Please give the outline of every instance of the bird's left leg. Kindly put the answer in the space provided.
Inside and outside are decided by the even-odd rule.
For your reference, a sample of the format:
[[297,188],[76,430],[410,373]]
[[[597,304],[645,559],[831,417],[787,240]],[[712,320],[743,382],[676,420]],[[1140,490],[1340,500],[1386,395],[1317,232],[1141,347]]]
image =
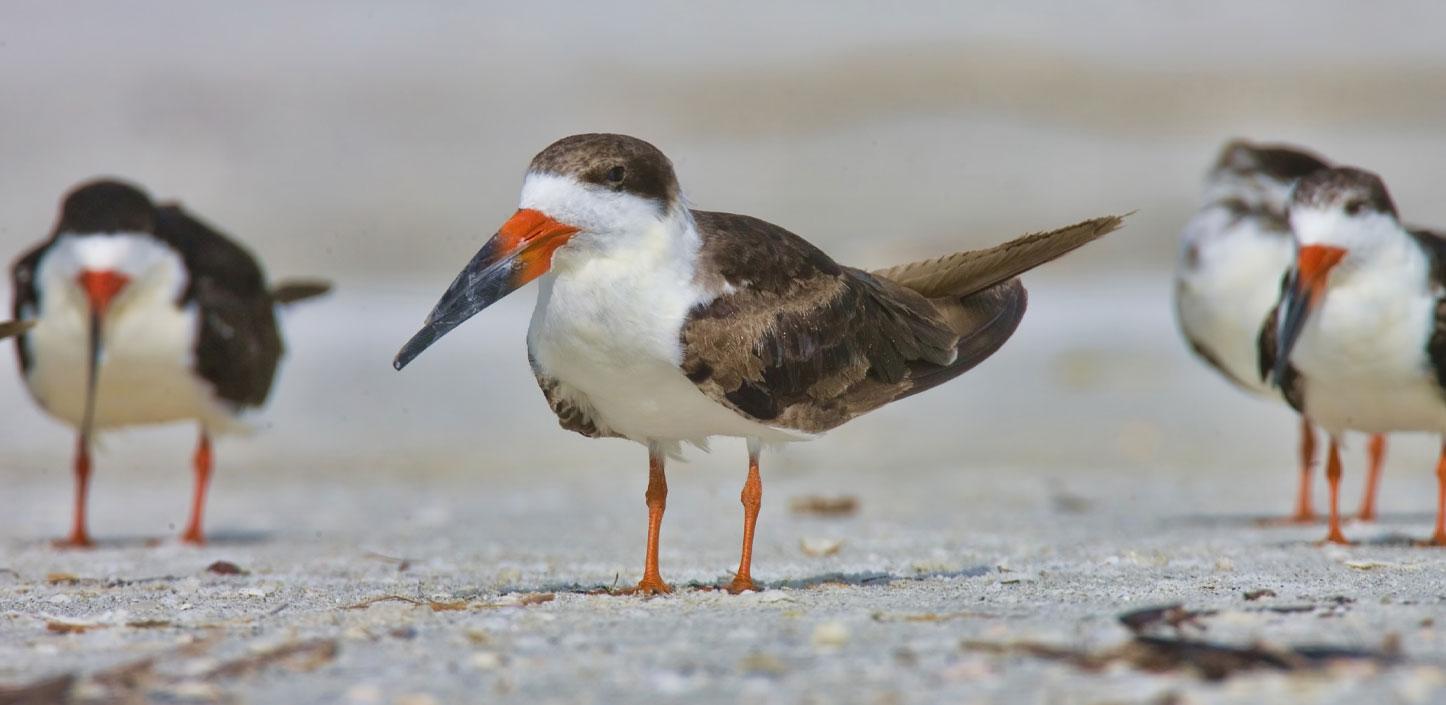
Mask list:
[[1374,521],[1376,517],[1375,509],[1378,485],[1383,465],[1386,446],[1384,434],[1373,434],[1369,440],[1368,448],[1369,466],[1368,477],[1363,500],[1357,518],[1362,521]]
[[760,441],[750,438],[748,442],[749,456],[749,470],[740,498],[744,508],[744,526],[741,556],[737,573],[727,589],[732,594],[760,590],[751,577],[751,561],[756,522],[761,505],[762,493],[762,485],[759,467]]
[[1427,544],[1437,546],[1446,546],[1446,444],[1444,444],[1439,458],[1436,472],[1438,481],[1438,512],[1434,533]]
[[207,492],[212,472],[213,462],[210,437],[206,428],[202,425],[193,461],[195,475],[191,513],[187,527],[180,538],[183,542],[199,546],[206,544],[202,527],[203,513]]

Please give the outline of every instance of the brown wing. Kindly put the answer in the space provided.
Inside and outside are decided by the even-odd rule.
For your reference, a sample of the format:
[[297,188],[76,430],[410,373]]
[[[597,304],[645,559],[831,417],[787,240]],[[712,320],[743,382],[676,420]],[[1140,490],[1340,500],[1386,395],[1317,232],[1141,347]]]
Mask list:
[[[1277,341],[1279,325],[1279,304],[1271,308],[1258,336],[1258,352],[1259,370],[1262,380],[1268,380],[1275,365]],[[1288,404],[1298,412],[1304,413],[1304,378],[1293,365],[1287,365],[1282,379],[1276,382]],[[1282,287],[1288,285],[1288,280],[1282,283]]]
[[1446,388],[1446,235],[1423,228],[1412,228],[1409,232],[1426,254],[1431,263],[1430,275],[1430,287],[1437,297],[1432,332],[1427,344],[1427,353],[1431,360],[1433,371],[1439,384]]
[[218,397],[237,406],[252,407],[261,405],[268,396],[283,348],[274,313],[274,305],[258,263],[244,248],[178,206],[168,205],[156,208],[156,236],[172,245],[181,255],[191,276],[190,283],[183,295],[183,303],[194,303],[199,307],[200,319],[196,350],[197,372],[214,386]]
[[1010,279],[971,296],[931,300],[891,280],[839,265],[800,237],[756,218],[723,213],[693,212],[702,240],[700,284],[723,293],[692,311],[682,330],[683,370],[707,396],[745,416],[765,424],[812,433],[825,431],[886,403],[936,385],[967,370],[994,352],[1013,332],[1025,308],[1025,293],[1019,282]]
[[[17,322],[39,317],[39,299],[36,281],[38,263],[50,244],[50,240],[31,249],[14,262],[12,269],[13,300],[12,313]],[[29,370],[31,361],[22,327],[15,336],[18,361],[23,374]]]

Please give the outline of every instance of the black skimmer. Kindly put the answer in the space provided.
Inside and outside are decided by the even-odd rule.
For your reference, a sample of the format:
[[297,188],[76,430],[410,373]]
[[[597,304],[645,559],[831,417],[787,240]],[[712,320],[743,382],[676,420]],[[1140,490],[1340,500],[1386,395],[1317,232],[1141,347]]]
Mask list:
[[194,419],[201,426],[194,458],[195,486],[190,518],[181,539],[194,544],[205,543],[201,517],[212,468],[211,435],[247,429],[242,413],[260,406],[267,398],[283,348],[274,313],[275,306],[319,295],[330,287],[320,282],[297,282],[269,289],[258,263],[246,250],[175,204],[155,205],[142,190],[120,181],[100,180],[80,185],[66,196],[50,238],[21,257],[13,266],[15,318],[27,328],[16,338],[20,369],[30,393],[44,411],[78,429],[74,466],[76,485],[73,527],[63,546],[92,546],[85,517],[94,432],[128,426]]
[[[1340,436],[1346,429],[1365,432],[1422,431],[1446,434],[1446,237],[1404,227],[1383,182],[1375,174],[1350,167],[1318,171],[1300,181],[1291,196],[1290,219],[1296,242],[1296,259],[1278,305],[1261,333],[1262,363],[1290,402],[1330,434],[1327,465],[1331,504],[1327,542],[1347,543],[1339,523],[1338,494],[1341,466],[1338,449]],[[1446,447],[1436,468],[1439,482],[1438,514],[1431,544],[1446,545]]]
[[[1205,202],[1181,232],[1182,247],[1176,270],[1175,300],[1178,325],[1184,337],[1198,357],[1236,387],[1257,396],[1281,399],[1260,370],[1259,336],[1261,325],[1279,300],[1282,277],[1295,259],[1295,247],[1288,219],[1289,193],[1299,179],[1330,165],[1316,155],[1294,147],[1252,143],[1236,139],[1225,146],[1206,180]],[[1287,520],[1306,523],[1315,520],[1310,479],[1315,459],[1315,432],[1307,415],[1300,422],[1300,479],[1295,511]],[[1373,434],[1368,445],[1370,473],[1358,518],[1369,521],[1375,517],[1375,496],[1385,452],[1385,437]]]
[[667,495],[664,463],[685,441],[701,445],[712,435],[747,438],[749,466],[741,497],[745,512],[741,559],[730,592],[757,589],[751,575],[752,540],[762,494],[758,455],[763,444],[809,439],[873,409],[943,383],[976,365],[1000,347],[1015,329],[1025,309],[1027,295],[1015,276],[1117,229],[1120,217],[1099,218],[1056,231],[1028,236],[991,248],[870,272],[843,266],[792,232],[754,217],[688,209],[668,157],[636,137],[586,133],[557,141],[533,158],[521,189],[520,208],[470,260],[393,363],[399,370],[454,327],[519,287],[540,277],[540,292],[527,337],[530,361],[542,391],[564,428],[592,437],[620,437],[649,448],[650,478],[645,497],[649,515],[645,571],[634,591],[652,595],[671,591],[658,570],[658,538]]

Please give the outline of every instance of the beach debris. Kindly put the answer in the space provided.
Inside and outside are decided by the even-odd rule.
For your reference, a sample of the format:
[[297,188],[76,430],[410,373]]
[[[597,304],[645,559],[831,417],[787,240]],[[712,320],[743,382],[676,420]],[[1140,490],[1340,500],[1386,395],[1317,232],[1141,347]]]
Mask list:
[[247,572],[234,563],[222,560],[218,560],[207,566],[206,571],[212,573],[222,575],[246,575]]
[[53,633],[64,634],[82,634],[97,628],[101,628],[105,626],[97,623],[79,622],[73,622],[58,620],[48,620],[46,623],[46,630]]
[[[87,676],[76,673],[63,674],[20,686],[0,686],[0,705],[36,705],[77,701],[130,702],[149,701],[158,695],[164,701],[181,700],[186,701],[213,700],[224,694],[213,682],[217,680],[238,678],[254,674],[271,667],[279,667],[294,671],[310,671],[335,659],[339,647],[334,639],[317,638],[290,642],[253,651],[247,655],[219,663],[204,656],[216,645],[218,639],[203,639],[182,645],[163,655],[156,655],[93,672]],[[163,670],[159,668],[162,663],[172,664]]]
[[365,553],[366,557],[383,562],[394,564],[397,568],[397,572],[406,572],[411,566],[413,562],[409,559],[390,556],[376,552],[369,551]]
[[472,667],[478,670],[487,671],[495,670],[503,665],[502,657],[494,651],[484,651],[476,651],[472,656],[470,660]]
[[800,539],[800,548],[804,554],[813,557],[833,556],[839,553],[844,543],[841,539],[805,537]]
[[243,657],[224,662],[202,673],[199,678],[203,680],[235,678],[251,674],[272,666],[277,666],[299,672],[311,671],[335,659],[338,649],[338,643],[335,639],[317,638],[286,643]]
[[531,606],[553,601],[556,593],[515,593],[501,596],[494,602],[489,602],[462,600],[448,601],[414,598],[396,594],[389,594],[374,597],[346,606],[345,609],[365,609],[376,604],[386,602],[403,602],[416,606],[425,606],[436,612],[460,611],[474,609],[492,609],[506,607]]
[[838,621],[826,621],[817,625],[811,634],[811,642],[815,648],[822,650],[836,650],[848,643],[850,636],[850,632],[847,626]]
[[1152,627],[1163,625],[1173,628],[1178,634],[1186,627],[1194,627],[1203,631],[1205,627],[1198,618],[1216,614],[1215,610],[1187,610],[1181,603],[1162,606],[1140,609],[1121,614],[1118,618],[1121,624],[1138,636]]
[[786,674],[788,670],[787,666],[782,660],[775,656],[764,652],[753,652],[744,657],[739,664],[739,670],[745,673],[772,676],[780,676]]
[[1256,601],[1265,598],[1272,598],[1278,595],[1273,589],[1265,588],[1247,591],[1242,595],[1246,601]]
[[1398,659],[1397,655],[1384,650],[1360,650],[1318,646],[1284,647],[1261,643],[1240,647],[1194,639],[1137,635],[1130,641],[1118,647],[1093,652],[1030,641],[999,642],[965,641],[962,645],[965,650],[1003,655],[1019,654],[1068,663],[1083,670],[1098,671],[1119,663],[1150,673],[1189,671],[1208,681],[1222,680],[1238,672],[1262,669],[1282,671],[1323,669],[1344,662],[1365,662],[1387,665]]
[[71,673],[17,686],[0,686],[0,703],[7,705],[48,705],[52,703],[66,702],[76,679]]
[[[1359,649],[1312,645],[1288,646],[1260,642],[1239,646],[1185,636],[1181,633],[1186,625],[1205,629],[1198,619],[1217,613],[1213,611],[1185,609],[1181,604],[1125,612],[1118,619],[1132,632],[1132,639],[1118,646],[1094,651],[1025,640],[1001,642],[970,640],[963,641],[960,647],[969,651],[1003,655],[1022,655],[1068,663],[1083,670],[1098,671],[1120,664],[1151,673],[1190,672],[1205,680],[1218,681],[1240,672],[1255,670],[1293,671],[1326,669],[1343,663],[1363,663],[1375,665],[1392,665],[1401,659],[1400,635],[1388,634],[1379,649]],[[1162,628],[1173,630],[1173,636],[1147,633]]]
[[75,584],[81,581],[80,577],[70,573],[57,572],[47,573],[46,582],[50,584]]
[[790,499],[789,504],[790,511],[795,514],[837,518],[852,516],[858,512],[860,503],[856,496],[844,496],[828,497],[812,495],[805,495]]
[[556,598],[554,593],[549,592],[547,593],[517,593],[501,596],[497,602],[491,606],[529,606],[541,604],[553,601]]
[[1368,560],[1349,560],[1342,562],[1345,566],[1356,570],[1367,571],[1379,569],[1392,568],[1400,567],[1396,564],[1382,561]]
[[931,613],[874,612],[871,616],[875,622],[900,622],[923,623],[952,621],[959,619],[990,618],[998,616],[979,612],[965,611],[957,611],[953,612]]
[[389,594],[371,598],[346,606],[345,609],[364,609],[376,604],[386,602],[397,601],[404,602],[419,606],[429,604],[425,601],[396,594]]

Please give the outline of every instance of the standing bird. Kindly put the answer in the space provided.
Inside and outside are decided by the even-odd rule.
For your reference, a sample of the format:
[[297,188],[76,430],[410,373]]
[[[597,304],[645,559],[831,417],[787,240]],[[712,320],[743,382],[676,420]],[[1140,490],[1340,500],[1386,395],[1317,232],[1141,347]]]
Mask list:
[[274,313],[274,307],[324,293],[330,286],[315,282],[300,282],[269,289],[259,265],[245,249],[175,205],[155,205],[142,190],[120,181],[100,180],[80,185],[66,196],[51,237],[19,258],[13,267],[14,315],[28,328],[16,338],[20,368],[29,392],[44,411],[78,429],[74,465],[76,491],[71,535],[59,544],[79,548],[93,545],[85,520],[94,432],[134,425],[195,419],[201,428],[194,458],[195,484],[190,519],[181,537],[186,543],[203,544],[202,515],[212,468],[211,434],[248,430],[240,415],[266,401],[283,348]]
[[729,592],[758,589],[751,577],[752,542],[762,494],[759,460],[761,444],[810,439],[872,409],[943,383],[986,359],[1012,334],[1025,310],[1026,292],[1015,276],[1120,227],[1120,217],[1101,218],[1053,232],[1028,236],[987,250],[962,253],[870,273],[837,264],[820,250],[783,228],[748,216],[688,209],[668,157],[643,140],[620,135],[586,134],[560,139],[533,158],[523,184],[519,209],[470,260],[393,363],[399,370],[448,331],[517,288],[541,277],[540,292],[527,337],[530,362],[543,393],[564,428],[592,437],[621,437],[649,448],[648,537],[644,576],[633,591],[650,594],[671,592],[658,571],[658,539],[666,500],[665,457],[678,455],[682,441],[703,444],[710,435],[747,438],[750,468],[740,497],[745,510],[741,559]]
[[[1338,449],[1340,435],[1347,429],[1366,432],[1423,431],[1446,434],[1446,239],[1430,232],[1409,230],[1401,225],[1393,202],[1379,176],[1353,167],[1319,171],[1301,180],[1291,197],[1290,218],[1298,249],[1280,302],[1261,332],[1262,363],[1291,404],[1321,425],[1330,437],[1327,465],[1331,505],[1327,542],[1347,543],[1339,523],[1338,494],[1341,466]],[[1439,483],[1438,514],[1431,544],[1446,545],[1446,448],[1445,444],[1437,470]]]
[[[1257,145],[1238,139],[1226,144],[1206,180],[1205,202],[1183,229],[1181,254],[1177,263],[1175,289],[1176,318],[1183,336],[1199,358],[1240,389],[1257,396],[1281,399],[1260,371],[1259,339],[1260,327],[1279,299],[1282,277],[1296,257],[1287,211],[1291,190],[1300,179],[1329,165],[1315,154],[1283,145]],[[1303,414],[1300,425],[1300,479],[1295,511],[1287,520],[1294,522],[1315,521],[1310,480],[1315,458],[1315,433],[1309,418]],[[1375,517],[1376,490],[1385,454],[1385,437],[1377,433],[1369,441],[1370,473],[1358,518],[1369,521]]]

